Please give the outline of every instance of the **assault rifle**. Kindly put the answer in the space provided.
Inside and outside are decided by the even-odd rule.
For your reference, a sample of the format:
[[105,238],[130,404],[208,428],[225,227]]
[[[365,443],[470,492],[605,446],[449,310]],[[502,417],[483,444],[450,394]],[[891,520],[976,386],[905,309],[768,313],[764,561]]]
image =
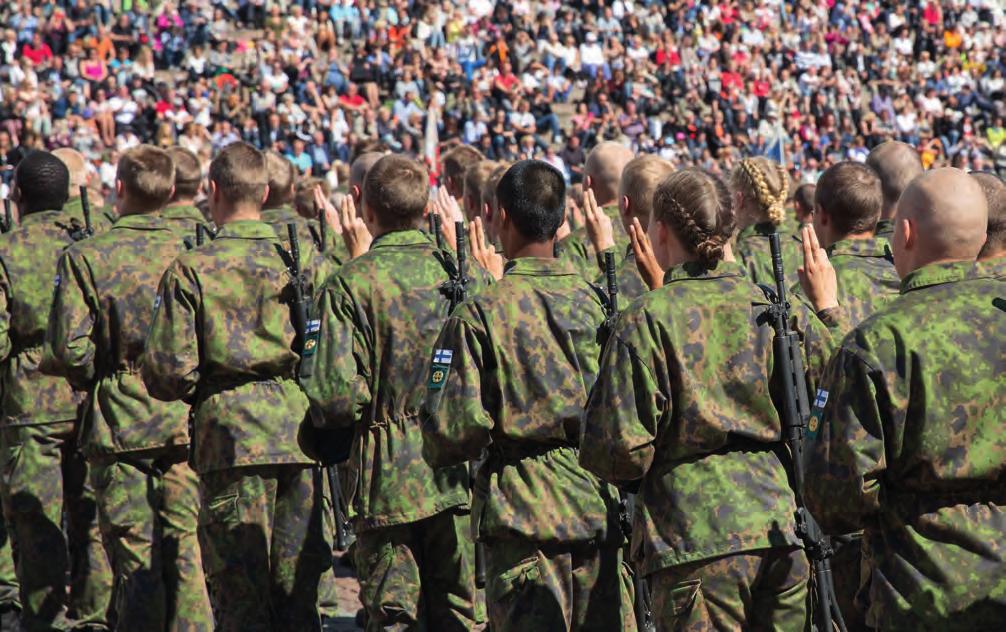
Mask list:
[[80,241],[88,238],[94,235],[93,225],[92,225],[90,205],[86,186],[81,185],[79,188],[82,210],[84,221],[84,225],[83,229],[76,229],[71,234],[71,238],[75,241]]
[[[606,281],[607,299],[605,305],[606,318],[598,332],[598,343],[603,347],[612,334],[618,315],[618,288],[614,253],[610,250],[603,253],[604,269]],[[652,611],[649,588],[646,579],[633,569],[635,594],[634,611],[638,629],[642,632],[655,632],[655,623]],[[621,527],[626,538],[631,542],[632,526],[635,509],[635,493],[621,492],[619,516]]]
[[810,415],[806,380],[799,335],[790,328],[790,306],[787,300],[779,233],[769,235],[770,241],[775,289],[767,293],[772,303],[767,312],[774,332],[773,351],[776,366],[782,380],[783,398],[782,423],[784,438],[790,454],[791,478],[796,505],[796,531],[812,564],[817,602],[815,616],[817,632],[832,632],[833,626],[842,632],[847,630],[835,596],[830,560],[833,550],[830,541],[806,507],[804,497],[804,463],[803,459],[804,435]]
[[11,201],[9,198],[4,198],[4,217],[2,223],[0,223],[0,233],[7,233],[14,229],[14,224]]

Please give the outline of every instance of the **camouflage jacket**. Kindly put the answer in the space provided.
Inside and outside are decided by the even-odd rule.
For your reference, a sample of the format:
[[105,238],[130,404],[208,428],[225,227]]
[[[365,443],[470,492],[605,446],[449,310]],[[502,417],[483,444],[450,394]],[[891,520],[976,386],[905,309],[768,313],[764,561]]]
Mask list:
[[[160,215],[166,226],[172,230],[181,239],[186,243],[186,247],[195,246],[196,242],[197,226],[202,226],[212,233],[215,232],[212,223],[208,221],[197,207],[190,205],[170,205],[163,209]],[[205,241],[209,241],[209,234]]]
[[994,278],[1001,280],[1006,280],[1006,256],[1004,256],[978,262],[976,266],[978,275]]
[[[598,271],[603,271],[603,261],[591,242],[586,225],[575,230],[569,235],[559,242],[559,253],[561,257],[569,259],[580,274],[589,280],[597,277]],[[616,253],[625,252],[630,245],[630,239],[622,224],[618,204],[605,206],[601,209],[611,220]]]
[[[888,242],[883,239],[872,238],[860,240],[842,240],[829,247],[827,251],[832,264],[835,269],[838,283],[838,301],[845,313],[850,329],[884,307],[899,294],[900,280],[892,261],[888,258],[890,254]],[[806,300],[798,283],[793,289],[802,300]]]
[[880,629],[995,629],[1006,617],[1006,449],[1002,426],[1006,397],[1006,314],[993,306],[993,299],[1005,295],[1001,282],[975,278],[971,262],[927,265],[904,278],[899,297],[848,335],[828,367],[809,428],[824,415],[816,431],[808,433],[806,455],[808,505],[825,530],[834,533],[865,529],[863,551],[869,607],[866,623]]
[[[109,230],[117,218],[114,210],[103,205],[95,205],[92,201],[91,206],[91,214],[92,228],[96,234]],[[74,225],[81,228],[85,227],[82,199],[78,196],[74,196],[69,198],[62,208],[63,212],[73,219]]]
[[0,357],[3,361],[2,394],[3,425],[10,426],[50,424],[75,421],[84,394],[75,392],[63,378],[42,375],[39,368],[52,299],[57,263],[65,248],[74,243],[71,234],[82,236],[83,220],[62,211],[45,211],[21,217],[21,222],[14,230],[0,237]]
[[800,282],[796,270],[804,263],[800,240],[795,236],[785,232],[771,223],[765,222],[746,227],[738,233],[736,241],[736,255],[744,262],[750,279],[756,284],[775,286],[769,237],[774,231],[779,230],[786,286],[790,287]]
[[[630,244],[624,257],[616,267],[616,281],[618,285],[619,306],[624,306],[650,290],[638,269],[635,256]],[[596,279],[595,284],[603,288],[607,288],[607,281],[606,276],[603,271]]]
[[181,402],[160,402],[149,396],[141,378],[138,363],[150,325],[158,283],[164,271],[185,248],[181,239],[163,219],[147,215],[122,216],[109,231],[70,247],[60,259],[42,369],[47,373],[66,377],[75,389],[89,393],[88,410],[81,431],[81,451],[90,458],[188,444],[188,406]]
[[894,230],[894,219],[882,219],[878,221],[875,231],[875,236],[879,238],[883,238],[889,241],[892,239]]
[[323,252],[331,265],[339,266],[349,260],[349,254],[343,241],[333,230],[326,230],[324,248],[321,247],[322,236],[320,223],[315,219],[305,219],[289,206],[279,208],[262,210],[262,221],[272,226],[283,243],[287,243],[289,239],[288,225],[292,223],[297,226],[298,241],[302,251],[308,250],[312,248],[317,252]]
[[[712,271],[692,262],[667,271],[663,287],[645,294],[621,313],[601,360],[599,377],[590,394],[583,420],[580,463],[603,479],[632,488],[639,484],[631,554],[645,574],[665,568],[738,552],[800,544],[794,529],[795,500],[788,481],[780,417],[775,405],[782,389],[773,376],[773,330],[762,318],[769,304],[761,290],[749,282],[741,264],[722,262]],[[824,365],[833,342],[830,333],[818,319],[796,305],[794,321],[810,352],[805,359],[811,383]]]
[[[287,255],[271,226],[259,221],[235,221],[222,226],[215,240],[180,256],[166,271],[159,286],[150,333],[140,361],[141,375],[150,395],[164,401],[185,400],[193,406],[194,428],[193,445],[194,467],[200,473],[248,465],[312,463],[298,447],[298,431],[308,412],[308,401],[295,380],[300,357],[291,316],[292,287]],[[316,284],[328,271],[314,266],[310,249],[301,251],[301,265],[309,280]]]
[[[435,470],[423,460],[419,411],[424,399],[430,359],[438,333],[447,318],[449,303],[439,289],[449,276],[437,256],[441,255],[428,233],[418,230],[403,230],[384,234],[375,239],[369,252],[347,263],[326,283],[319,300],[320,337],[311,376],[301,381],[318,413],[321,427],[356,429],[348,465],[351,475],[348,481],[358,531],[416,521],[453,507],[469,504],[468,469],[462,465]],[[468,290],[477,291],[481,281],[477,277]]]
[[600,351],[596,334],[606,314],[598,295],[567,260],[520,258],[509,262],[503,279],[481,294],[472,297],[454,312],[437,340],[424,410],[424,456],[435,466],[446,466],[479,459],[486,447],[489,453],[478,473],[473,501],[473,524],[479,540],[518,538],[547,543],[623,541],[618,524],[618,491],[581,468],[578,463],[579,419],[589,390],[596,378]]

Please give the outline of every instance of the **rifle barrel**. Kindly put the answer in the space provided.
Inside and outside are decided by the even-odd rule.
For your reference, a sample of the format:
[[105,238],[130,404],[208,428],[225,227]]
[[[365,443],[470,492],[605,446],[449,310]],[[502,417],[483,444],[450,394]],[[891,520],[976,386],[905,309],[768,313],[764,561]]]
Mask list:
[[91,220],[91,212],[87,188],[83,184],[79,188],[82,209],[85,225],[85,230],[88,236],[92,236],[94,232]]

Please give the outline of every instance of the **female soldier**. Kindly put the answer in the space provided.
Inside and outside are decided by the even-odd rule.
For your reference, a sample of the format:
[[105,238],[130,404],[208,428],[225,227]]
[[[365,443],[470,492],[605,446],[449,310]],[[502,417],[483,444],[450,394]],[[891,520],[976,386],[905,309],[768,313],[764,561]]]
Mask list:
[[[607,481],[638,492],[631,556],[650,583],[657,626],[664,630],[803,629],[809,567],[794,529],[794,497],[788,482],[780,419],[771,388],[773,331],[761,318],[769,304],[762,291],[751,283],[728,245],[735,224],[732,211],[717,194],[715,181],[700,170],[686,169],[667,177],[655,192],[647,241],[638,223],[633,228],[637,258],[646,259],[650,251],[664,273],[663,286],[642,296],[621,314],[604,354],[583,418],[580,464]],[[807,346],[820,351],[807,364],[819,368],[831,336],[808,314],[800,314],[802,322],[814,321],[815,335],[807,337]],[[808,276],[827,276],[827,264],[808,229]],[[820,308],[838,305],[827,289],[813,294]]]
[[789,177],[782,165],[763,157],[742,159],[732,173],[733,203],[738,223],[742,229],[736,238],[737,253],[745,265],[751,278],[755,283],[772,285],[773,279],[768,235],[776,231],[780,232],[787,289],[797,282],[796,268],[798,264],[799,240],[782,226],[786,216],[785,207],[790,189]]

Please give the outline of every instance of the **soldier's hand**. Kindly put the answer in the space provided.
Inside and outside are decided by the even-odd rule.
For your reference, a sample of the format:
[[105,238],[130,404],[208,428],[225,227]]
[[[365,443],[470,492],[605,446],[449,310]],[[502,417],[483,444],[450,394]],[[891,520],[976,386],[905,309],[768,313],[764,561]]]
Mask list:
[[837,288],[837,276],[825,249],[821,247],[815,232],[813,226],[805,226],[802,230],[804,265],[798,268],[798,272],[802,289],[817,311],[838,307]]
[[351,258],[357,258],[368,251],[373,239],[363,219],[357,216],[352,196],[347,195],[342,199],[341,210],[341,217],[342,235]]
[[504,258],[496,252],[494,247],[486,239],[481,218],[476,218],[468,224],[469,239],[473,258],[498,281],[503,278],[504,266]]
[[558,241],[561,241],[571,234],[572,230],[567,216],[563,222],[557,230],[555,239]]
[[315,208],[321,209],[321,216],[319,220],[323,218],[326,223],[328,228],[335,234],[343,234],[343,226],[340,213],[324,193],[323,188],[319,185],[314,187],[313,192]]
[[585,223],[584,213],[580,205],[574,197],[570,196],[568,199],[568,210],[566,220],[571,230],[584,225]]
[[598,207],[593,191],[585,188],[583,199],[583,207],[588,235],[596,252],[602,252],[615,246],[611,219],[602,211]]
[[663,286],[664,271],[657,260],[648,236],[642,228],[638,218],[633,218],[629,233],[632,247],[635,257],[637,267],[644,281],[652,291]]

